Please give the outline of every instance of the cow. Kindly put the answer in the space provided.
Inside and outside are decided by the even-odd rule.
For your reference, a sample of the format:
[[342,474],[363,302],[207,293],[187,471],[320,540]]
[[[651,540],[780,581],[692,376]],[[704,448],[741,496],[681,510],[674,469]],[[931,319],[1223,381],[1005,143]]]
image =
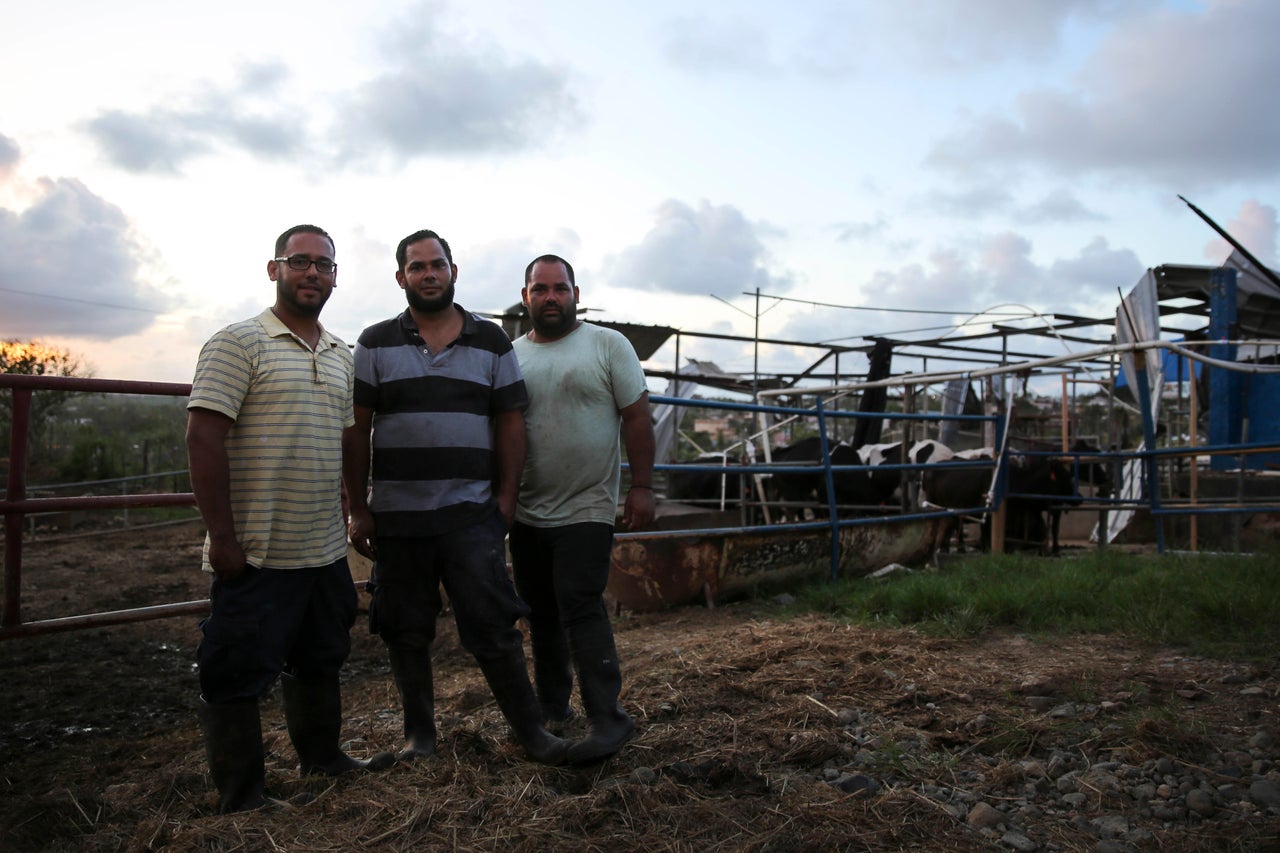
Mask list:
[[[889,504],[903,479],[903,469],[873,470],[879,466],[900,464],[902,457],[901,443],[867,445],[856,450],[843,442],[830,446],[832,466],[873,466],[869,471],[832,471],[836,503],[841,506],[864,510]],[[820,468],[810,472],[779,472],[771,475],[771,490],[775,500],[790,502],[815,502],[823,506],[827,505],[826,473]],[[773,451],[774,464],[801,465],[821,462],[820,438],[810,437]],[[908,451],[908,462],[921,464],[950,458],[952,452],[938,441],[915,442]]]
[[1047,510],[1052,542],[1052,553],[1056,555],[1059,551],[1059,531],[1063,510],[1062,505],[1077,506],[1084,501],[1079,489],[1084,486],[1090,487],[1096,497],[1106,497],[1110,495],[1112,481],[1107,463],[1096,458],[1087,458],[1087,454],[1101,452],[1100,448],[1078,438],[1069,449],[1070,455],[1062,457],[1062,461],[1068,467],[1071,480],[1071,490],[1057,506],[1052,506]]
[[[766,489],[770,501],[783,503],[779,510],[783,519],[804,520],[805,508],[794,505],[818,502],[820,493],[825,504],[825,474],[821,469],[810,472],[778,472],[769,474]],[[770,464],[792,466],[810,465],[822,462],[821,439],[815,435],[773,449]]]
[[[986,505],[994,472],[992,467],[941,467],[926,468],[922,475],[922,503],[949,509],[972,509]],[[952,536],[956,536],[958,552],[965,551],[964,519],[958,516],[946,519],[940,529],[934,544],[934,553],[949,547]],[[952,461],[994,460],[994,452],[990,447],[954,452]]]
[[[1105,495],[1110,486],[1105,466],[1093,461],[1074,462],[1074,456],[1054,457],[1034,456],[1016,451],[1010,451],[1007,482],[1006,535],[1011,542],[1028,543],[1043,552],[1055,555],[1060,553],[1060,524],[1064,508],[1079,505],[1083,499],[1078,488],[1081,484],[1093,485],[1097,494]],[[986,505],[993,476],[991,467],[944,467],[927,469],[921,481],[926,503],[951,509],[972,508]],[[957,534],[958,550],[964,552],[963,522],[958,518],[945,525],[935,543],[937,551],[948,547],[953,534]],[[995,453],[990,447],[954,453],[954,459],[994,459]],[[990,547],[990,518],[989,514],[983,521],[981,547]],[[1099,452],[1097,448],[1078,441],[1071,449],[1072,453]]]
[[[816,466],[812,472],[778,472],[770,474],[769,491],[771,499],[793,505],[782,507],[784,514],[797,520],[803,517],[804,510],[793,504],[817,504],[814,516],[822,515],[828,503],[828,495],[825,469]],[[836,504],[862,506],[879,502],[870,477],[866,471],[832,471]],[[820,437],[812,436],[775,449],[772,455],[772,464],[790,466],[817,465],[822,462]],[[829,445],[831,464],[835,466],[851,466],[864,464],[858,452],[844,442]]]
[[[889,503],[904,481],[908,483],[920,483],[922,469],[908,469],[895,468],[870,471],[877,504]],[[878,466],[903,464],[902,443],[869,444],[859,448],[858,453],[864,465]],[[946,461],[953,456],[953,452],[940,442],[933,440],[923,440],[912,443],[908,449],[906,462],[912,464],[923,464]]]
[[[724,471],[686,470],[666,470],[666,499],[674,501],[679,501],[702,506],[713,506],[717,508],[737,507],[750,495],[747,475]],[[681,465],[686,464],[727,466],[739,464],[739,458],[735,455],[722,452],[701,453],[696,459],[674,464]]]
[[1060,550],[1058,535],[1061,513],[1057,507],[1065,503],[1078,504],[1080,497],[1075,484],[1070,463],[1056,457],[1035,457],[1012,452],[1009,457],[1007,488],[1006,537],[1010,540],[1031,545],[1043,553],[1057,555]]
[[1100,449],[1078,440],[1069,450],[1072,455],[1056,457],[1032,456],[1012,451],[1010,455],[1008,486],[1008,508],[1006,512],[1006,530],[1010,538],[1032,544],[1042,552],[1057,556],[1060,552],[1060,524],[1064,508],[1078,506],[1083,500],[1078,487],[1083,483],[1092,486],[1099,496],[1105,496],[1110,491],[1110,480],[1105,465],[1096,461],[1076,461],[1076,454],[1098,453]]
[[1067,457],[1076,472],[1077,485],[1092,487],[1095,496],[1105,497],[1110,495],[1113,484],[1109,462],[1101,457],[1088,458],[1087,453],[1101,454],[1101,448],[1078,438],[1069,449],[1071,456]]

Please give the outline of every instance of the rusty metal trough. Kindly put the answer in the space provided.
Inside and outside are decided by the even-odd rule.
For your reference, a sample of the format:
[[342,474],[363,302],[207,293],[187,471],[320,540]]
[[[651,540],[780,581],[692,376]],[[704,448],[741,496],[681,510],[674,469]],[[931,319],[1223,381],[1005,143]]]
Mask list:
[[[663,530],[655,533],[619,534],[613,550],[611,572],[605,595],[611,606],[638,612],[651,612],[675,606],[744,597],[762,588],[778,588],[831,575],[832,530],[827,526],[778,525],[776,529],[748,528],[741,531],[725,528]],[[886,519],[881,523],[844,527],[838,531],[839,547],[838,568],[841,577],[861,577],[892,563],[917,564],[928,557],[942,519],[927,518],[902,520]],[[705,513],[700,516],[713,525],[720,514]],[[699,515],[685,515],[686,524],[695,522]]]

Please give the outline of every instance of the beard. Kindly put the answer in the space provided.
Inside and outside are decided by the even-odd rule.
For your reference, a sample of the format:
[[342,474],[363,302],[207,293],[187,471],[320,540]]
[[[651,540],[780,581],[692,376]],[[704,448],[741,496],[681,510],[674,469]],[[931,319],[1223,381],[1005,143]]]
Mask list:
[[423,297],[415,290],[408,288],[404,290],[409,306],[415,310],[425,313],[437,313],[447,309],[453,305],[455,294],[455,285],[452,279],[441,295],[434,298]]
[[291,286],[283,280],[277,282],[277,297],[284,304],[288,306],[291,311],[302,317],[318,317],[332,292],[332,288],[320,292],[317,299],[313,301],[304,301],[299,298],[296,286]]
[[560,313],[548,315],[542,312],[536,314],[530,313],[530,319],[534,329],[540,336],[552,340],[562,337],[572,331],[576,326],[576,304],[562,305]]

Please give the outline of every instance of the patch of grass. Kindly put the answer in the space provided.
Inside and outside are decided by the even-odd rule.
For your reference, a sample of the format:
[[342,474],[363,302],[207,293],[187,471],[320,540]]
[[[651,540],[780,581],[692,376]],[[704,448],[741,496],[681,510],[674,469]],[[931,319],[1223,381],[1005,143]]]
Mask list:
[[1193,654],[1243,661],[1274,659],[1280,649],[1280,559],[1265,556],[1141,555],[1107,552],[1070,559],[1048,559],[1022,555],[996,555],[960,562],[940,571],[894,575],[873,580],[862,578],[814,584],[798,592],[795,609],[831,613],[862,624],[912,625],[924,633],[969,638],[999,627],[1039,634],[1116,633],[1181,648]]
[[1098,693],[1094,672],[1085,672],[1080,679],[1071,681],[1068,686],[1067,695],[1070,700],[1079,703],[1086,704],[1095,701]]
[[896,775],[902,778],[941,778],[951,772],[958,765],[958,757],[952,753],[923,748],[918,745],[898,742],[890,742],[881,745],[874,751],[866,769],[880,775]]
[[980,739],[973,748],[982,754],[1010,759],[1014,759],[1030,754],[1041,732],[1042,726],[1036,722],[1018,718],[996,720],[992,730]]

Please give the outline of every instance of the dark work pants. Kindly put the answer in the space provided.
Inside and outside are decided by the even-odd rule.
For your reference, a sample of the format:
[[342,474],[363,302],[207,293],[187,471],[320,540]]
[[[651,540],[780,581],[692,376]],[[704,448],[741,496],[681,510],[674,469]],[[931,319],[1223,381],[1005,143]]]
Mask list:
[[522,649],[524,639],[516,624],[529,610],[517,596],[507,571],[504,544],[505,524],[496,512],[485,520],[460,530],[429,537],[377,537],[377,557],[369,585],[371,592],[370,631],[381,636],[386,644],[410,651],[426,651],[436,637],[436,624],[441,605],[439,588],[442,583],[449,596],[462,646],[481,662],[505,659],[512,649]]
[[197,653],[201,693],[206,702],[217,704],[258,698],[265,694],[282,670],[308,680],[337,674],[350,653],[350,631],[357,613],[357,597],[346,557],[326,566],[300,569],[260,569],[250,566],[234,581],[213,580],[210,588],[211,613],[201,624],[203,635]]
[[540,528],[516,522],[509,537],[517,592],[530,607],[529,623],[534,658],[535,682],[539,699],[547,711],[559,714],[567,707],[573,687],[573,650],[605,648],[612,652],[612,630],[603,596],[609,576],[614,527],[603,523],[581,523],[558,527]]

